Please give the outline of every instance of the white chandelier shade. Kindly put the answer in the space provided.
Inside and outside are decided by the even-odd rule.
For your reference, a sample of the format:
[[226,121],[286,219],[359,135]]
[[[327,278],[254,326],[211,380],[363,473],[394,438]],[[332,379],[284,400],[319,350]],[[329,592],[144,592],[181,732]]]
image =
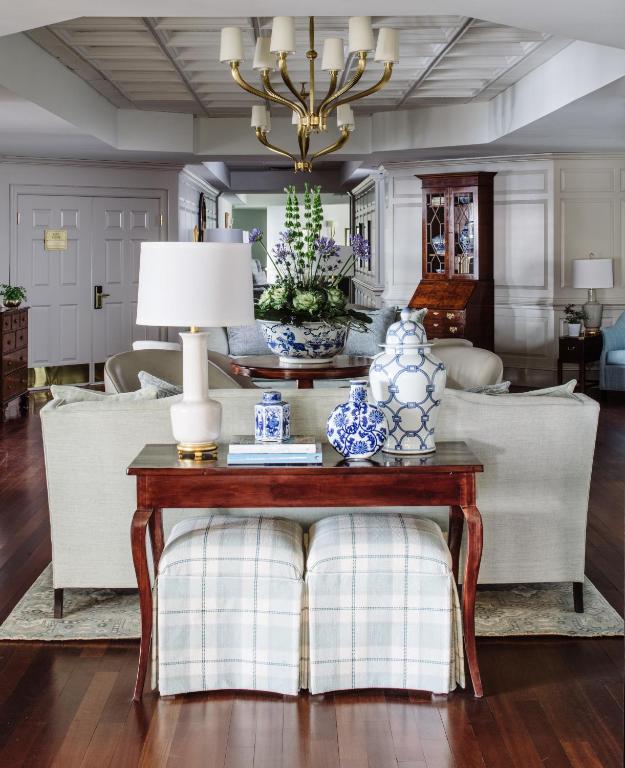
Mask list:
[[[240,66],[244,59],[243,35],[238,27],[224,27],[221,34],[220,61],[229,64],[234,81],[247,92],[263,100],[263,104],[253,106],[251,123],[260,142],[273,152],[289,158],[293,161],[295,170],[311,170],[314,158],[339,150],[346,142],[355,125],[351,103],[363,99],[384,87],[391,77],[394,64],[399,60],[399,31],[389,28],[380,28],[375,42],[370,16],[350,17],[347,46],[350,55],[348,71],[345,56],[344,41],[338,37],[325,38],[319,67],[329,75],[329,84],[324,96],[319,100],[316,92],[315,71],[316,61],[314,17],[309,17],[309,47],[305,54],[309,64],[309,79],[298,90],[290,78],[287,62],[288,57],[296,52],[296,26],[294,17],[278,16],[273,19],[271,37],[257,37],[252,68],[260,74],[261,88],[251,85],[241,75]],[[267,105],[272,102],[292,110],[292,124],[297,127],[298,155],[268,143],[267,135],[270,130],[270,113]],[[332,144],[310,154],[310,138],[313,133],[324,133],[327,129],[329,116],[336,109],[340,138]],[[374,61],[384,65],[380,79],[369,87],[357,92],[352,91],[366,71],[368,55],[374,51]],[[291,96],[287,97],[273,89],[269,73],[277,69]],[[339,72],[344,75],[339,83]]]

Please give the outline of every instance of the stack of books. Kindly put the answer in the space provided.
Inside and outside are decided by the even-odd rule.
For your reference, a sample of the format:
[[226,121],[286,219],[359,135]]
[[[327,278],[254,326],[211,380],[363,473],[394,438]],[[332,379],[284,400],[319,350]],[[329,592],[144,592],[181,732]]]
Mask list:
[[320,443],[310,436],[296,436],[280,442],[256,442],[254,436],[235,436],[230,444],[227,459],[228,465],[256,465],[279,464],[322,464],[322,451]]

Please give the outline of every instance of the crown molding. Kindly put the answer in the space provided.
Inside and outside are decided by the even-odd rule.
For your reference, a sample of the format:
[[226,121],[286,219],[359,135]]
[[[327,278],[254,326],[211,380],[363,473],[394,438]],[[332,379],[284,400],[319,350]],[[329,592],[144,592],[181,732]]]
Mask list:
[[173,172],[181,172],[184,167],[184,163],[162,163],[149,161],[97,160],[89,159],[38,157],[13,155],[0,155],[0,164],[8,164],[81,167],[104,168],[110,169],[114,168],[150,171]]

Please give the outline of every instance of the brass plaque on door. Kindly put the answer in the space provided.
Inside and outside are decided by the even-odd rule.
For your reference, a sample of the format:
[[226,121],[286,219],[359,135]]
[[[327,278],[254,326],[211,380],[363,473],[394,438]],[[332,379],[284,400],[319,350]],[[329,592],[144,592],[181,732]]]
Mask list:
[[63,229],[46,229],[44,232],[44,249],[50,251],[63,251],[67,250],[68,244],[67,230]]

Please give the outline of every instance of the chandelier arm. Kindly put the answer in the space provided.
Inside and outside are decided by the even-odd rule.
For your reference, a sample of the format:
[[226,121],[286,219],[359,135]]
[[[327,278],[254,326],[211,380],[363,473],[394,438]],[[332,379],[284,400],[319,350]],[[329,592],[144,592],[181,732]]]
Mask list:
[[309,134],[303,126],[298,129],[298,141],[302,163],[306,164],[306,159],[308,154],[309,144]]
[[334,143],[312,154],[310,158],[311,163],[315,159],[319,157],[333,152],[338,150],[346,143],[350,136],[350,132],[346,126],[341,129],[341,137]]
[[294,163],[297,163],[297,158],[292,154],[273,145],[268,142],[266,133],[260,127],[255,130],[257,139],[267,148],[273,152],[280,155],[290,158]]
[[305,117],[305,110],[298,104],[286,98],[275,92],[271,84],[268,70],[263,70],[261,76],[264,88],[264,92],[260,92],[262,98],[269,98],[277,103],[288,107],[298,114],[300,118]]
[[[240,72],[239,66],[239,62],[233,61],[231,64],[231,72],[234,80],[242,89],[251,94],[258,97],[263,100],[269,99],[279,104],[284,105],[291,106],[291,103],[287,100],[274,93],[259,90],[245,81]],[[263,70],[263,75],[266,73]]]
[[307,110],[308,106],[304,97],[297,90],[290,78],[287,65],[286,54],[280,53],[278,63],[280,73],[282,77],[283,82],[303,106],[305,112]]
[[358,83],[365,71],[366,65],[366,60],[367,52],[360,52],[359,55],[357,70],[347,83],[341,88],[325,97],[319,108],[319,115],[327,116],[335,106],[334,102],[346,93]]
[[384,71],[379,81],[369,88],[363,91],[345,97],[333,102],[329,108],[328,113],[339,106],[366,97],[375,93],[381,89],[390,79],[392,74],[393,66],[393,62],[386,62],[384,65]]
[[315,29],[314,24],[314,16],[309,16],[309,49],[306,55],[309,60],[309,113],[311,116],[315,114],[314,104],[315,98],[315,60],[317,56],[317,52],[315,50],[314,33]]
[[338,70],[330,70],[330,82],[328,90],[325,96],[321,102],[318,111],[320,118],[325,104],[332,98],[335,93],[338,81]]

